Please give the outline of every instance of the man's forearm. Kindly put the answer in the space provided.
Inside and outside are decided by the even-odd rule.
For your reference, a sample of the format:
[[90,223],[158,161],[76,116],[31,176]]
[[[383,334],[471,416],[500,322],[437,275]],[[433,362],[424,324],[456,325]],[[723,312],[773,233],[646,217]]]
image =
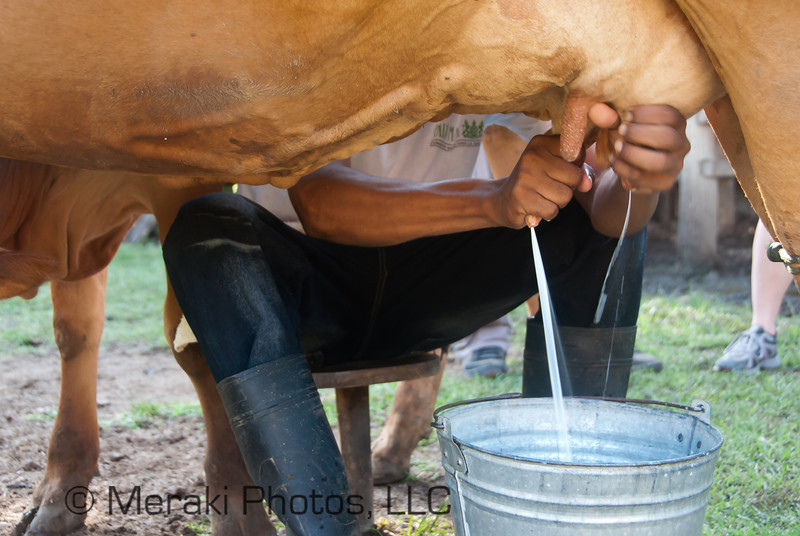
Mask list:
[[[629,192],[623,188],[619,179],[611,169],[602,171],[597,180],[596,191],[592,192],[590,206],[583,205],[589,214],[594,228],[600,233],[613,237],[619,237],[622,231],[628,203]],[[627,233],[629,235],[641,230],[650,220],[656,208],[659,196],[657,192],[644,194],[633,192],[631,196],[631,213]]]
[[498,187],[491,181],[476,179],[456,179],[431,183],[419,183],[403,180],[372,177],[342,165],[334,164],[325,167],[303,178],[290,191],[290,196],[305,230],[309,235],[344,244],[364,246],[378,246],[391,245],[417,238],[489,227],[495,225],[489,216],[488,200]]

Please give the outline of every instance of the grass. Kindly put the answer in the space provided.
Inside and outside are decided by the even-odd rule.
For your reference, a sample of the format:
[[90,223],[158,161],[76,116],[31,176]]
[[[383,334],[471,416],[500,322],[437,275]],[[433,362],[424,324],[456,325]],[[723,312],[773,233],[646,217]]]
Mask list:
[[35,411],[25,414],[25,419],[32,421],[43,421],[47,422],[51,421],[55,421],[57,413],[57,407],[39,407]]
[[101,423],[102,427],[113,426],[121,426],[132,429],[146,428],[163,424],[166,420],[184,417],[200,417],[202,413],[199,402],[188,403],[180,402],[159,403],[148,401],[141,401],[132,404],[128,410],[108,422]]
[[210,518],[207,516],[201,516],[200,520],[192,522],[186,525],[182,535],[187,536],[192,533],[196,536],[208,536],[212,534],[212,526]]
[[[123,244],[109,268],[104,332],[102,345],[106,348],[115,344],[135,345],[153,348],[167,348],[162,325],[159,320],[162,316],[166,280],[160,248],[154,245]],[[0,324],[3,328],[0,332],[0,359],[23,353],[30,354],[52,355],[58,353],[53,339],[52,310],[49,285],[43,285],[36,297],[30,300],[15,298],[0,301]]]
[[[800,535],[800,328],[795,317],[782,317],[779,324],[782,367],[778,371],[753,375],[714,373],[710,368],[735,333],[748,327],[750,315],[749,303],[734,303],[695,289],[682,295],[647,294],[643,297],[637,348],[657,355],[665,363],[663,372],[637,371],[633,372],[628,397],[688,403],[697,398],[710,402],[713,423],[726,438],[715,474],[703,535]],[[165,347],[160,321],[164,287],[164,272],[158,247],[124,244],[110,268],[104,345],[132,344]],[[17,299],[0,301],[0,322],[5,328],[0,335],[1,359],[21,353],[54,353],[47,287],[35,299],[27,302]],[[524,313],[521,309],[512,313],[516,329],[515,342],[509,359],[510,373],[494,380],[469,379],[451,374],[444,377],[437,404],[521,390],[521,351],[524,334]],[[449,535],[452,529],[434,524],[432,518],[388,519],[384,534],[413,535]],[[128,425],[140,426],[192,410],[141,404],[119,418]],[[395,385],[389,384],[371,388],[372,421],[379,425],[388,414]],[[27,418],[52,418],[45,408]],[[425,441],[421,448],[436,449],[434,438]],[[331,417],[335,415],[330,397],[325,398]]]
[[52,310],[49,287],[43,286],[35,298],[26,301],[21,298],[13,298],[5,300],[0,300],[0,318],[4,329],[0,330],[0,359],[23,353],[52,354],[56,349],[53,339],[52,324]]
[[724,435],[725,441],[715,474],[715,480],[707,513],[705,535],[771,535],[800,534],[800,358],[800,333],[795,318],[781,318],[779,324],[780,335],[779,351],[784,363],[780,371],[749,375],[711,372],[711,366],[735,333],[749,327],[750,315],[749,306],[721,303],[712,296],[694,292],[686,296],[675,297],[649,296],[645,298],[640,325],[640,348],[664,357],[665,369],[660,373],[634,373],[628,396],[689,402],[698,397],[711,403],[712,422]]
[[453,534],[452,524],[440,515],[426,515],[421,517],[411,515],[400,527],[395,520],[383,518],[379,518],[376,523],[376,527],[369,532],[368,535],[383,536],[447,536]]
[[[109,269],[108,294],[114,299],[106,299],[106,324],[103,337],[106,343],[147,345],[147,347],[168,348],[161,321],[166,287],[166,278],[160,246],[155,245],[135,245],[123,244]],[[125,266],[139,265],[137,270],[127,270]]]

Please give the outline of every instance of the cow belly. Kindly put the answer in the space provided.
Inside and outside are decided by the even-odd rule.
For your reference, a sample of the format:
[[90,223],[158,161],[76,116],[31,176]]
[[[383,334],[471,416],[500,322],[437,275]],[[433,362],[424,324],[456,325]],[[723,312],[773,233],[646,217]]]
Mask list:
[[635,104],[670,103],[689,116],[722,91],[705,54],[679,9],[669,0],[632,3],[626,0],[514,1],[421,0],[393,3],[370,0],[359,3],[242,0],[143,2],[83,0],[53,4],[45,11],[30,3],[0,0],[0,73],[0,155],[81,168],[129,170],[148,174],[191,175],[290,186],[299,176],[319,166],[408,133],[438,115],[453,113],[526,112],[559,123],[568,91],[577,91],[626,109]]

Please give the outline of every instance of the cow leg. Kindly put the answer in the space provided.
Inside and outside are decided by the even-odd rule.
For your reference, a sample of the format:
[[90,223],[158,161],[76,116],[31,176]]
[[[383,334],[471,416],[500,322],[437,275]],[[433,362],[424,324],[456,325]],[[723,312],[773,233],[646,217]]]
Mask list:
[[[177,361],[190,378],[197,394],[203,414],[207,438],[204,468],[210,497],[228,497],[227,510],[212,513],[212,535],[219,536],[277,535],[276,531],[263,508],[257,508],[251,503],[245,511],[242,490],[254,484],[247,471],[210,371],[197,343],[190,344],[181,351],[175,351],[174,343],[175,335],[182,313],[168,280],[164,310],[164,323],[165,335]],[[149,208],[156,218],[162,243],[180,207],[188,200],[221,189],[221,184],[198,185],[192,188],[172,189],[154,183],[148,197]]]
[[[197,344],[193,342],[180,352],[173,350],[176,359],[191,380],[197,393],[204,417],[207,439],[205,462],[206,481],[210,497],[225,496],[229,499],[227,512],[214,513],[212,520],[212,535],[219,536],[277,535],[276,531],[267,516],[265,509],[250,503],[245,511],[242,491],[248,486],[255,486],[247,471],[217,390],[214,379]],[[165,331],[171,348],[178,323],[182,314],[169,284],[165,308]]]
[[[201,350],[196,343],[190,344],[181,351],[176,351],[174,345],[175,332],[183,314],[168,280],[164,311],[164,327],[166,337],[178,363],[187,374],[192,382],[202,408],[207,438],[204,468],[210,497],[223,496],[228,498],[227,510],[212,514],[212,535],[217,536],[268,536],[277,534],[264,509],[251,503],[246,510],[243,503],[244,489],[248,486],[255,486],[247,471],[214,381]],[[149,196],[150,208],[157,220],[162,243],[180,207],[188,200],[221,189],[220,185],[210,184],[181,189],[170,189],[157,186]]]
[[[21,526],[30,522],[25,536],[65,534],[84,524],[85,516],[71,512],[66,507],[68,491],[81,486],[87,487],[98,470],[99,442],[96,401],[97,366],[99,346],[104,323],[104,305],[106,274],[105,269],[91,277],[73,282],[55,281],[51,282],[55,339],[60,352],[62,369],[59,407],[47,453],[47,463],[44,477],[35,490],[31,507],[25,515]],[[75,505],[81,504],[81,497],[73,497]],[[22,532],[22,526],[17,529]]]
[[[791,255],[800,255],[800,219],[797,208],[800,203],[800,168],[796,156],[797,141],[794,136],[800,105],[800,95],[796,90],[800,82],[798,70],[789,66],[795,65],[800,40],[795,23],[800,15],[800,4],[792,0],[776,0],[768,3],[749,1],[732,3],[721,0],[678,0],[678,4],[687,16],[709,53],[730,97],[715,103],[706,112],[736,172],[737,177],[754,208],[771,233]],[[794,279],[800,287],[800,273]]]
[[379,436],[375,441],[372,448],[373,480],[374,484],[385,484],[395,482],[405,477],[409,470],[411,456],[419,441],[428,436],[431,430],[430,425],[445,365],[443,361],[439,374],[433,376],[400,382],[397,388],[390,414]]
[[[776,222],[771,220],[762,192],[768,188],[770,181],[764,181],[768,184],[762,186],[758,181],[750,160],[745,139],[739,119],[729,96],[726,95],[705,108],[706,115],[725,153],[735,172],[737,179],[759,218],[767,228],[771,237],[778,237]],[[794,276],[796,286],[800,287],[800,273]],[[789,251],[792,245],[788,244],[783,246]],[[757,254],[766,254],[766,250]]]

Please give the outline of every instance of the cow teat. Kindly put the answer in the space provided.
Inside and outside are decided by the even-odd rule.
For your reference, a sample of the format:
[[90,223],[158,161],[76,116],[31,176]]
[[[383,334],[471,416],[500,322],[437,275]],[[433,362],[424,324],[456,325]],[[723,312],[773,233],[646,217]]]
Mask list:
[[588,122],[588,112],[590,107],[596,100],[581,91],[570,91],[567,98],[562,118],[561,126],[560,149],[561,157],[570,162],[575,161],[579,156],[582,150]]

